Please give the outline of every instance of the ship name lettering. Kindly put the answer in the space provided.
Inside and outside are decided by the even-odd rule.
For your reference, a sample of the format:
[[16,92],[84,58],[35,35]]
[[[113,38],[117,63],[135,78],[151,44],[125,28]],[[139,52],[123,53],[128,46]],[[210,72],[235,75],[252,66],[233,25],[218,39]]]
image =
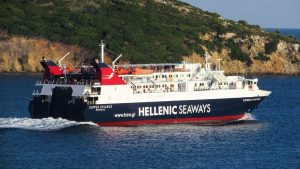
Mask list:
[[95,106],[89,106],[90,111],[92,109],[99,109],[99,106],[93,105]]
[[258,101],[262,99],[260,98],[250,98],[248,99],[243,99],[243,102],[245,102]]
[[111,109],[112,107],[112,105],[101,105],[100,108],[107,109],[105,108]]
[[111,109],[112,107],[112,105],[92,105],[94,106],[89,106],[89,109],[92,110],[93,109],[97,111],[105,111],[107,109]]
[[177,106],[157,106],[159,107],[153,106],[155,107],[139,107],[139,116],[154,116],[169,115],[173,115],[171,114],[176,115],[177,113]]
[[155,106],[139,107],[138,110],[138,116],[146,116],[144,117],[151,116],[157,116],[174,115],[181,114],[181,115],[197,113],[210,113],[211,111],[211,105],[209,104],[198,104],[196,105],[186,105],[162,106]]
[[210,104],[199,104],[195,105],[180,105],[179,108],[179,114],[186,114],[201,113],[210,113],[211,111],[211,109]]

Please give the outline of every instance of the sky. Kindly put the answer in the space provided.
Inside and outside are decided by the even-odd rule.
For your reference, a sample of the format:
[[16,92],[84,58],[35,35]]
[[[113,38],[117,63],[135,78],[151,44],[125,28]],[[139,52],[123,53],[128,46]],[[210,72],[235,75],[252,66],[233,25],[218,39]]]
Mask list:
[[207,11],[211,12],[215,12],[219,14],[225,18],[237,21],[240,20],[246,20],[249,24],[258,25],[263,28],[296,28],[300,29],[300,0],[180,0],[187,3],[188,3],[201,9]]

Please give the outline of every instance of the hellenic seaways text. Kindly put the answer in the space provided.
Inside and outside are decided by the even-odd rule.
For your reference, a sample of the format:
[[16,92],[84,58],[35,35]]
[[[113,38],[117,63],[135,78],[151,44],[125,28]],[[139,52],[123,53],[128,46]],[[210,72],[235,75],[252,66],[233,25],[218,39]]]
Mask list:
[[204,113],[209,113],[211,112],[211,108],[210,104],[199,104],[195,105],[183,105],[165,106],[161,106],[143,107],[139,107],[138,110],[138,116],[159,116],[170,115],[185,114]]

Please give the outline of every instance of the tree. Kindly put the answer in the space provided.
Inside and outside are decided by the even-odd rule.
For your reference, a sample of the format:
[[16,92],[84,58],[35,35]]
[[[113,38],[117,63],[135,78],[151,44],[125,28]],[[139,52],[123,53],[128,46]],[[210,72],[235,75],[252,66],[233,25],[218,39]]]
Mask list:
[[265,52],[266,54],[270,54],[276,51],[277,50],[277,46],[279,42],[280,41],[276,38],[274,38],[271,40],[266,44],[265,45]]
[[238,23],[242,25],[247,25],[248,23],[244,20],[239,20]]

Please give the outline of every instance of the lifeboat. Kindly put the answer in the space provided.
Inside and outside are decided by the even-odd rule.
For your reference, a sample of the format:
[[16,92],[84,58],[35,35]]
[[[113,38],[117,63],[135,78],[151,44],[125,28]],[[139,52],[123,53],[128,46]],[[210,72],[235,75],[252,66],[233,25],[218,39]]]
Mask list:
[[119,75],[121,75],[130,74],[130,70],[126,69],[124,69],[120,68],[116,70],[115,73]]
[[138,68],[134,68],[132,74],[150,74],[154,72],[154,70],[148,69]]

